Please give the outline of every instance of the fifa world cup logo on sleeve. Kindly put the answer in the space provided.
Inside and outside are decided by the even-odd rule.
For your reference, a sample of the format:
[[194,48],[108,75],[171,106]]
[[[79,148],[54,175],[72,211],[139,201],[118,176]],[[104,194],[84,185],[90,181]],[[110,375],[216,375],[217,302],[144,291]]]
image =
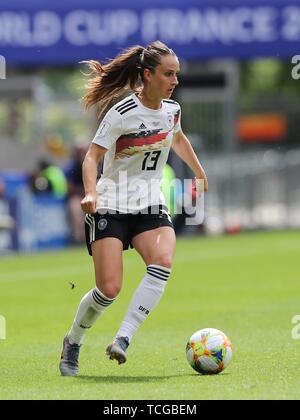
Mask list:
[[6,321],[4,317],[5,316],[0,315],[0,340],[5,340],[6,338]]
[[2,78],[2,80],[6,79],[6,63],[5,56],[4,58],[1,54],[0,57],[0,81]]

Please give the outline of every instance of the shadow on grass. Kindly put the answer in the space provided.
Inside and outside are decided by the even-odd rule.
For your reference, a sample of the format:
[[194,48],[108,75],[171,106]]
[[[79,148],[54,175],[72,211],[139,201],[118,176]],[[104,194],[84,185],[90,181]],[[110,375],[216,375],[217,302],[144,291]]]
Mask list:
[[77,376],[75,379],[88,382],[99,383],[147,383],[161,381],[165,381],[170,379],[179,378],[190,378],[192,377],[202,379],[212,378],[216,376],[220,377],[228,375],[223,373],[220,375],[203,375],[191,373],[192,374],[182,374],[162,376],[93,376],[85,375]]

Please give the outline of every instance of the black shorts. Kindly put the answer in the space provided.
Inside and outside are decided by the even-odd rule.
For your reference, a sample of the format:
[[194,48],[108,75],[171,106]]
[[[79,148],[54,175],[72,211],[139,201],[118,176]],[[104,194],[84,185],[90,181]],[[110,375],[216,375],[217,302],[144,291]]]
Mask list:
[[[165,226],[168,226],[174,228],[171,218],[166,207],[161,205],[162,206],[155,206],[155,211],[150,212],[150,208],[145,212],[134,214],[125,214],[117,213],[115,214],[110,212],[104,213],[87,214],[85,218],[85,226],[86,242],[89,254],[92,255],[92,250],[91,245],[93,242],[104,238],[111,237],[117,238],[121,240],[123,244],[123,250],[127,250],[129,247],[133,248],[131,241],[137,235],[143,232]],[[148,210],[148,214],[143,214],[147,212]]]

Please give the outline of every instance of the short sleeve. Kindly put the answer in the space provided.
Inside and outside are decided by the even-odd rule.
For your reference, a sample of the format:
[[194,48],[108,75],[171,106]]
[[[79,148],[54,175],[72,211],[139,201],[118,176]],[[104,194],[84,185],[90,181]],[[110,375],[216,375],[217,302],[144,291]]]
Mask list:
[[122,134],[122,118],[120,114],[112,107],[103,118],[92,142],[107,149],[111,148],[113,145]]
[[174,133],[178,133],[181,129],[181,111],[180,106],[178,103],[178,108],[174,116],[174,127],[173,131]]

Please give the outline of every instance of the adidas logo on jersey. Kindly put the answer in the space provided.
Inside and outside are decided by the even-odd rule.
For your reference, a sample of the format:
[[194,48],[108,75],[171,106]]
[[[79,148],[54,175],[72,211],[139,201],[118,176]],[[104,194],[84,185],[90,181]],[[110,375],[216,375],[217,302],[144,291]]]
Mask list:
[[147,129],[147,128],[143,122],[139,127],[139,130],[146,129]]

